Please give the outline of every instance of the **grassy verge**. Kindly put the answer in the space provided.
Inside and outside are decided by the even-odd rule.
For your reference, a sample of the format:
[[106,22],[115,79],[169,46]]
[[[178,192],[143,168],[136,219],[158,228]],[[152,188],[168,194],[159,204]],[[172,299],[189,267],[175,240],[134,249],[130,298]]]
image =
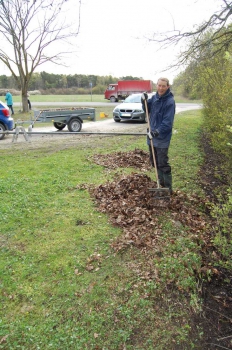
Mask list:
[[[30,100],[32,104],[32,106],[38,102],[109,102],[110,105],[110,101],[104,99],[104,94],[100,95],[52,95],[32,95],[30,96]],[[21,102],[21,96],[14,96],[13,98],[14,102]]]
[[200,194],[201,190],[200,191],[197,181],[196,172],[202,162],[202,155],[200,152],[197,141],[200,135],[199,132],[201,123],[201,119],[199,117],[201,112],[194,111],[184,112],[179,114],[175,116],[174,130],[171,147],[170,148],[170,162],[172,166],[174,174],[174,187],[185,191],[188,193],[194,192]]
[[[157,219],[163,224],[163,233],[156,251],[143,254],[133,246],[117,254],[111,248],[112,241],[121,234],[120,229],[109,224],[107,214],[100,213],[85,189],[86,184],[95,186],[113,179],[117,171],[107,171],[91,161],[91,155],[140,148],[146,150],[145,140],[133,137],[107,138],[101,137],[88,144],[68,144],[60,150],[57,143],[52,143],[49,148],[44,145],[36,149],[21,149],[19,145],[13,145],[6,150],[1,151],[0,205],[1,223],[0,246],[1,296],[0,349],[126,349],[190,349],[194,349],[201,335],[199,330],[192,334],[192,315],[200,308],[194,272],[200,265],[199,248],[187,233],[186,228],[174,225],[167,211]],[[174,187],[187,192],[199,192],[197,181],[197,172],[202,159],[197,146],[198,132],[201,122],[200,111],[181,113],[176,117],[175,126],[176,132],[173,136],[170,156],[174,175]],[[127,173],[136,169],[124,169],[120,171]],[[158,269],[163,272],[155,276]]]

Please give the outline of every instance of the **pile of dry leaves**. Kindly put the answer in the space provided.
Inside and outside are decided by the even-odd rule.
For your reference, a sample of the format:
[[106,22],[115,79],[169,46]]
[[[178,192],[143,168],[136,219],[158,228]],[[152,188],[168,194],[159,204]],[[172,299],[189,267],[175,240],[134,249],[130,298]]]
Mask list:
[[[175,192],[169,199],[157,199],[152,191],[148,190],[151,188],[157,188],[157,183],[145,174],[133,173],[129,175],[124,175],[116,179],[112,182],[101,185],[90,191],[97,203],[99,210],[108,214],[112,223],[113,224],[122,228],[123,234],[113,244],[114,250],[119,250],[131,244],[143,248],[153,248],[157,244],[157,240],[162,231],[162,227],[158,220],[160,215],[167,209],[172,218],[174,225],[178,226],[182,225],[187,226],[191,233],[196,233],[199,237],[205,229],[206,223],[206,217],[195,209],[197,204],[204,201],[198,197],[191,197],[179,191]],[[135,149],[135,151],[126,152],[122,152],[106,155],[95,155],[94,160],[97,164],[113,169],[120,167],[133,167],[142,170],[147,170],[150,168],[149,163],[148,153],[141,150]]]

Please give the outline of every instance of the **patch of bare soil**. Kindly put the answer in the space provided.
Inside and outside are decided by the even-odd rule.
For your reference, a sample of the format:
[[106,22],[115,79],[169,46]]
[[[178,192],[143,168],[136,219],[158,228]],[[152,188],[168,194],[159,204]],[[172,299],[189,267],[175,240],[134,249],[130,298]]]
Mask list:
[[[198,349],[204,350],[215,349],[232,349],[232,273],[219,267],[211,265],[210,254],[217,254],[211,242],[211,232],[209,227],[212,223],[208,208],[203,199],[196,196],[191,196],[176,190],[169,200],[163,199],[158,201],[160,205],[156,206],[157,200],[148,188],[156,188],[156,183],[144,173],[150,168],[147,152],[137,149],[130,152],[121,152],[108,155],[95,155],[94,159],[96,163],[112,169],[119,167],[133,167],[142,170],[142,174],[135,173],[118,177],[112,182],[102,185],[90,190],[100,210],[108,214],[112,223],[122,228],[123,234],[112,243],[112,247],[117,251],[132,245],[137,247],[144,253],[149,250],[155,250],[162,231],[162,227],[157,218],[166,210],[170,213],[173,224],[177,227],[182,225],[188,228],[189,236],[200,245],[203,263],[201,274],[210,269],[212,273],[210,282],[204,282],[201,289],[203,306],[201,315],[193,315],[193,332],[200,326],[203,330],[204,334]],[[207,142],[207,138],[202,138],[203,146],[206,157],[200,173],[202,184],[208,198],[215,199],[215,190],[226,183],[225,177],[220,181],[217,175],[219,171],[219,161]],[[198,210],[200,204],[205,210]],[[148,274],[152,277],[152,270]],[[148,272],[144,271],[144,275]]]

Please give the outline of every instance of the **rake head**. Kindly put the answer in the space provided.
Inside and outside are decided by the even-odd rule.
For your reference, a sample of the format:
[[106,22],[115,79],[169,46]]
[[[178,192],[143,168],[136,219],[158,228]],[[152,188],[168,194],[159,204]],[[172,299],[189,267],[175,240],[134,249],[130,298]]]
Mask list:
[[170,199],[170,192],[169,188],[149,188],[149,191],[152,192],[154,200],[155,199]]

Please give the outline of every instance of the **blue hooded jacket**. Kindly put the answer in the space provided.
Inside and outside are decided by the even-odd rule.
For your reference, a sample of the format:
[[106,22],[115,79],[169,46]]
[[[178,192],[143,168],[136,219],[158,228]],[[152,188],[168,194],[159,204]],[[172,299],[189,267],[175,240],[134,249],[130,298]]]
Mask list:
[[11,93],[8,91],[5,96],[5,99],[8,106],[9,106],[13,105],[13,99]]
[[[174,120],[175,110],[175,104],[174,97],[169,88],[163,96],[159,96],[158,92],[149,99],[147,101],[148,111],[150,115],[150,123],[151,131],[157,130],[160,134],[158,136],[153,138],[153,145],[158,148],[168,148],[169,146],[172,135],[172,129]],[[150,144],[150,140],[148,137],[147,143]]]

